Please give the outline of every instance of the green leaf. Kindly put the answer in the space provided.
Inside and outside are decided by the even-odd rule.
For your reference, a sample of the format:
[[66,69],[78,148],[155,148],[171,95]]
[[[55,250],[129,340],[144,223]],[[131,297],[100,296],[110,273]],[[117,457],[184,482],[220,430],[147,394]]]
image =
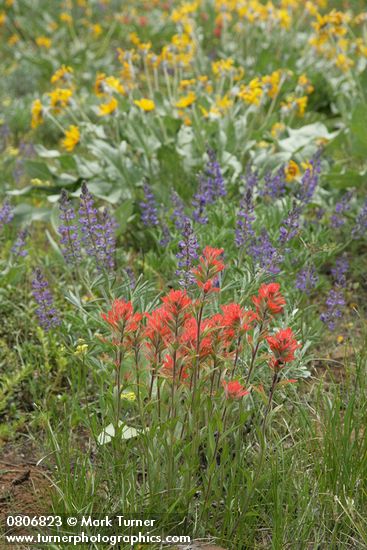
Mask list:
[[367,155],[367,105],[362,103],[355,106],[353,111],[351,120],[350,129],[355,152],[362,155]]
[[45,162],[40,161],[36,160],[28,160],[30,159],[24,161],[25,169],[28,175],[32,178],[37,178],[42,180],[46,180],[53,179],[53,175],[48,166]]

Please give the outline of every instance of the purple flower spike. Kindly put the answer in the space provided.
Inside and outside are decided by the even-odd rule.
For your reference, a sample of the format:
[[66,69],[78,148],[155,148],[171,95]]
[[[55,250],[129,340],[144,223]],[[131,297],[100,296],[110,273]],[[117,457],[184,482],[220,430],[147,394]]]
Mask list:
[[255,237],[255,233],[253,227],[253,222],[255,221],[254,208],[252,197],[252,189],[248,188],[245,193],[245,195],[242,199],[240,204],[240,208],[237,214],[236,226],[235,241],[236,246],[239,247],[243,246],[248,247]]
[[145,183],[143,188],[144,190],[144,200],[140,202],[141,216],[143,224],[147,227],[155,227],[159,225],[157,204],[155,197],[153,193],[149,184]]
[[330,220],[330,224],[333,229],[341,228],[346,222],[344,215],[350,209],[351,205],[350,206],[350,201],[353,195],[353,193],[349,191],[342,197],[341,201],[338,202],[335,207],[335,211]]
[[261,195],[274,199],[280,197],[284,195],[286,190],[286,181],[284,171],[284,167],[281,167],[277,172],[273,173],[267,173],[264,178],[265,185],[261,193]]
[[220,165],[213,150],[210,149],[207,151],[209,159],[205,169],[205,173],[207,177],[208,181],[208,185],[212,190],[214,199],[219,196],[223,197],[227,194],[225,186],[225,183]]
[[271,274],[276,274],[280,272],[279,264],[282,262],[283,258],[279,251],[273,246],[268,233],[266,229],[263,229],[260,235],[249,248],[249,252],[254,262],[259,264],[262,269]]
[[318,281],[318,276],[313,266],[307,267],[303,269],[297,274],[296,283],[295,285],[297,289],[308,294],[309,294],[311,290],[315,287]]
[[279,239],[279,243],[283,246],[296,236],[298,234],[300,225],[300,218],[302,211],[302,207],[295,204],[294,203],[292,208],[289,212],[287,217],[284,219],[280,228]]
[[24,257],[28,254],[27,250],[25,250],[26,243],[26,239],[28,235],[28,229],[26,228],[21,230],[20,230],[17,236],[17,238],[11,250],[12,253],[16,256],[20,257]]
[[118,226],[116,220],[112,217],[108,208],[105,208],[101,215],[101,219],[100,230],[96,242],[96,246],[98,253],[98,258],[97,265],[99,268],[103,267],[109,270],[113,270],[115,266],[116,236],[116,230]]
[[62,222],[58,229],[60,236],[60,242],[62,246],[62,252],[66,261],[69,263],[78,263],[81,258],[81,248],[78,227],[74,221],[76,217],[75,211],[69,198],[66,191],[62,190],[59,201],[60,215],[60,219]]
[[342,317],[343,313],[343,309],[346,304],[344,296],[342,291],[337,288],[332,288],[329,292],[326,302],[327,310],[321,314],[320,318],[322,322],[326,323],[330,330],[335,330],[336,325],[336,321]]
[[356,239],[364,237],[366,233],[367,229],[367,200],[366,200],[363,206],[356,219],[356,221],[355,225],[352,230],[352,237]]
[[193,262],[199,257],[197,252],[199,245],[193,230],[190,220],[186,219],[182,235],[182,240],[178,243],[179,251],[176,256],[178,259],[178,265],[179,269],[176,271],[176,275],[180,277],[179,284],[185,288],[187,288],[194,283],[195,279],[191,271],[193,266]]
[[97,240],[101,231],[101,226],[98,220],[98,215],[97,210],[94,204],[94,199],[89,191],[85,182],[82,183],[82,192],[80,196],[79,221],[81,225],[82,239],[88,255],[98,258]]
[[14,216],[12,207],[8,199],[6,199],[3,204],[0,210],[0,230],[12,220]]
[[173,221],[176,228],[181,231],[183,230],[185,223],[186,217],[185,215],[184,204],[180,196],[174,191],[171,196],[171,199],[174,209],[170,219]]
[[318,185],[321,169],[321,150],[319,150],[310,161],[310,168],[307,169],[302,177],[301,181],[301,185],[299,193],[299,198],[301,202],[305,205],[311,202],[312,199]]
[[345,287],[347,282],[346,278],[346,274],[348,271],[349,267],[349,263],[345,255],[344,255],[339,258],[336,261],[335,267],[331,269],[331,272],[334,278],[335,284],[339,287]]
[[49,285],[42,272],[38,267],[34,273],[34,277],[32,283],[33,291],[33,295],[38,305],[36,311],[39,321],[40,326],[47,331],[57,326],[61,323],[57,310],[53,306],[53,298],[49,289]]

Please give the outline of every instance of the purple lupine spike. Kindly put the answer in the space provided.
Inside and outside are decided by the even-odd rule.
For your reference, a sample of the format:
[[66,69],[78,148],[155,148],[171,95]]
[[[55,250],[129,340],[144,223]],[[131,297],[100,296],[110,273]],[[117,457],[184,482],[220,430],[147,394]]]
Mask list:
[[361,238],[366,235],[367,227],[367,200],[366,200],[359,213],[356,219],[355,224],[352,230],[352,237],[355,239]]
[[149,184],[145,183],[143,188],[144,190],[144,200],[139,203],[141,210],[141,216],[143,224],[147,227],[155,227],[159,225],[157,204],[155,197],[153,193]]
[[302,211],[302,207],[294,203],[291,210],[289,211],[288,215],[283,221],[280,228],[279,233],[279,242],[282,247],[298,234],[300,226],[300,218]]
[[345,287],[347,282],[346,275],[348,271],[349,267],[349,263],[347,259],[345,254],[336,260],[335,267],[330,270],[333,276],[335,284],[339,287]]
[[207,180],[203,176],[199,176],[199,188],[198,192],[194,196],[192,201],[193,211],[193,218],[197,223],[204,224],[208,223],[208,218],[206,214],[206,208],[208,204],[211,204],[212,200],[212,196],[207,187]]
[[97,257],[98,257],[97,266],[100,268],[104,267],[108,270],[113,270],[115,266],[116,236],[116,230],[118,225],[115,219],[111,215],[107,207],[102,211],[101,218],[100,228],[98,232],[96,241]]
[[171,199],[174,209],[170,218],[173,222],[175,226],[178,230],[182,231],[184,227],[186,218],[184,204],[180,196],[179,196],[175,190],[171,195]]
[[4,227],[4,226],[8,224],[12,220],[14,216],[13,209],[8,199],[5,199],[5,200],[0,210],[0,232]]
[[312,266],[308,266],[298,272],[296,279],[296,283],[295,284],[296,288],[307,294],[309,294],[316,285],[318,281],[318,276],[314,267]]
[[82,192],[80,196],[79,216],[79,220],[81,227],[82,239],[88,255],[94,257],[98,264],[99,256],[99,252],[98,250],[101,231],[101,225],[98,219],[98,212],[95,206],[94,199],[90,192],[85,182],[82,183]]
[[15,241],[11,250],[11,251],[14,255],[19,257],[23,257],[27,256],[28,252],[25,248],[26,244],[26,239],[28,235],[28,228],[23,228],[25,229],[20,230]]
[[36,312],[40,325],[44,330],[49,331],[50,329],[60,325],[61,321],[57,311],[53,304],[53,298],[49,289],[49,285],[42,272],[41,269],[37,268],[34,273],[32,284],[34,298],[38,305]]
[[284,170],[283,166],[274,173],[268,172],[264,177],[264,181],[265,185],[261,192],[261,195],[274,199],[280,197],[284,195],[286,190],[286,182]]
[[62,222],[58,228],[58,230],[60,237],[60,242],[62,246],[62,252],[65,259],[68,263],[78,263],[81,258],[81,245],[79,235],[78,225],[74,221],[76,217],[75,211],[66,191],[62,190],[61,195],[59,200],[60,218]]
[[130,266],[126,266],[124,270],[129,280],[130,284],[130,288],[133,289],[136,287],[136,279],[134,271]]
[[330,220],[330,224],[333,229],[336,229],[341,227],[345,224],[346,220],[344,216],[345,213],[350,210],[351,206],[350,202],[353,194],[350,190],[349,192],[345,193],[341,200],[335,204],[335,211]]
[[247,190],[251,190],[252,196],[254,192],[259,183],[259,176],[258,171],[254,168],[252,164],[250,164],[252,163],[248,164],[244,178],[245,182],[245,189]]
[[309,163],[311,168],[307,168],[301,179],[300,188],[298,195],[301,202],[305,205],[311,202],[312,199],[319,182],[320,172],[321,174],[321,149],[312,158]]
[[255,232],[253,228],[253,223],[255,220],[252,192],[252,188],[247,188],[244,196],[241,201],[239,210],[237,214],[236,224],[235,239],[235,243],[237,247],[245,246],[246,247],[250,245],[253,240],[255,236]]
[[327,310],[320,315],[320,320],[327,325],[330,330],[335,330],[336,325],[336,321],[342,317],[343,313],[343,308],[345,307],[346,303],[343,292],[340,288],[335,287],[330,290],[327,298],[326,303]]
[[254,262],[259,264],[262,269],[271,274],[276,274],[280,272],[279,265],[283,259],[283,258],[279,251],[273,245],[266,229],[264,228],[259,236],[254,241],[249,248],[249,252]]
[[178,269],[175,274],[180,277],[179,284],[185,288],[187,288],[195,282],[195,278],[192,272],[193,262],[199,257],[197,252],[199,245],[192,227],[190,220],[186,219],[184,228],[182,234],[182,238],[178,244],[179,252],[175,255],[178,259]]
[[162,232],[162,236],[159,242],[160,246],[162,247],[166,247],[171,240],[171,235],[168,227],[166,223],[164,222],[162,222],[161,226]]
[[208,187],[211,187],[213,194],[214,199],[219,196],[224,196],[227,194],[225,186],[225,183],[220,165],[218,161],[215,153],[213,149],[208,149],[207,153],[209,158],[207,164],[205,168],[205,172],[208,179],[209,180]]

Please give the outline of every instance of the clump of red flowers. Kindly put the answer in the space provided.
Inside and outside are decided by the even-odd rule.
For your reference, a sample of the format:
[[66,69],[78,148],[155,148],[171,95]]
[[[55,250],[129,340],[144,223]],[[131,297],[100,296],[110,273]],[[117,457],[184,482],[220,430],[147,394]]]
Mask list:
[[206,246],[193,272],[198,290],[191,296],[184,290],[171,290],[161,300],[161,304],[151,312],[136,313],[130,300],[116,299],[107,313],[102,313],[102,317],[110,326],[112,333],[112,343],[116,345],[116,357],[114,362],[117,369],[123,368],[123,361],[129,353],[135,360],[135,379],[139,375],[139,389],[145,385],[145,395],[152,396],[155,386],[160,399],[163,380],[170,382],[164,385],[164,391],[170,391],[171,409],[173,412],[175,392],[181,387],[193,392],[200,384],[200,391],[212,396],[223,393],[227,399],[237,400],[249,394],[252,382],[251,377],[263,363],[264,352],[269,345],[271,355],[268,365],[278,373],[280,369],[295,359],[295,351],[300,347],[290,327],[269,335],[269,330],[274,316],[282,313],[286,304],[278,283],[262,284],[257,295],[252,297],[255,311],[235,302],[221,305],[219,311],[213,311],[209,299],[211,294],[220,292],[219,274],[224,271],[223,250]]

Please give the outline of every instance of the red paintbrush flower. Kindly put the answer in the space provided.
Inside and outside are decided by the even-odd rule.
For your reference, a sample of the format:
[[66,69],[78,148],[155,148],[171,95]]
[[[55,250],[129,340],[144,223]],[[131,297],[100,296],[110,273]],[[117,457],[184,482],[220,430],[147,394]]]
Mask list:
[[[192,353],[196,353],[197,349],[198,331],[198,324],[197,320],[193,316],[185,321],[182,334],[180,340],[183,346],[187,351]],[[209,334],[205,334],[205,321],[201,327],[201,333],[199,336],[200,341],[199,344],[199,354],[201,358],[202,358],[210,354],[212,349],[211,343],[211,339]]]
[[249,394],[249,391],[242,385],[237,381],[230,381],[228,382],[224,380],[222,380],[222,387],[223,385],[225,395],[227,399],[239,399],[248,394]]
[[274,335],[266,338],[270,348],[274,355],[271,364],[272,368],[279,368],[295,359],[294,353],[296,349],[301,347],[296,340],[293,333],[291,328],[287,328],[279,331]]
[[[163,364],[160,370],[161,374],[169,378],[173,378],[174,368],[174,363],[173,359],[171,355],[167,354],[164,359]],[[177,368],[176,376],[175,378],[180,380],[178,381],[186,380],[189,376],[186,371],[184,367],[179,367],[181,368]]]
[[185,312],[192,303],[191,299],[189,297],[185,291],[181,290],[171,290],[167,295],[162,298],[163,303],[164,307],[168,314],[172,317],[177,317],[181,313]]
[[131,301],[127,302],[123,299],[115,299],[110,310],[106,313],[101,313],[101,317],[116,331],[122,331],[126,333],[132,332],[137,330],[142,317],[141,313],[133,313],[133,307]]
[[145,327],[144,336],[148,341],[147,343],[148,347],[153,347],[157,348],[166,340],[170,333],[170,330],[167,324],[170,316],[169,313],[164,306],[157,308],[150,313],[144,313],[147,320],[146,329]]
[[213,292],[219,292],[219,285],[218,274],[225,269],[225,264],[219,259],[222,255],[224,251],[223,249],[218,249],[207,246],[204,250],[202,255],[199,260],[199,264],[197,268],[193,269],[193,273],[196,279],[198,285],[203,291],[205,295]]
[[254,311],[250,310],[246,310],[236,303],[232,303],[220,307],[223,312],[223,321],[224,333],[227,339],[232,339],[241,335],[250,330],[252,322],[257,319],[257,315]]
[[280,292],[280,286],[278,283],[262,284],[259,289],[258,296],[253,296],[252,300],[256,307],[257,313],[262,319],[267,312],[268,312],[274,315],[281,313],[286,302],[284,298]]

